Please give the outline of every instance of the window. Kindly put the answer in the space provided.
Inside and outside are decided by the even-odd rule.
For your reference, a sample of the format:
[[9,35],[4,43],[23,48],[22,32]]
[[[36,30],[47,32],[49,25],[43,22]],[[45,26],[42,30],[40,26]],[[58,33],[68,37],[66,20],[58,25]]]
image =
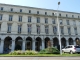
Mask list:
[[72,18],[74,18],[74,15],[72,15]]
[[18,25],[18,33],[22,33],[21,32],[22,25]]
[[22,22],[22,16],[19,16],[19,22]]
[[9,21],[12,21],[13,16],[11,15],[9,15]]
[[66,20],[67,24],[68,26],[69,24],[69,20]]
[[1,7],[2,12],[3,11],[3,7]]
[[68,17],[67,13],[66,16],[67,17]]
[[22,12],[22,9],[20,9],[20,12]]
[[47,15],[47,12],[45,12],[45,15]]
[[61,16],[61,14],[58,15]]
[[45,18],[45,23],[48,23],[48,18]]
[[78,17],[79,19],[79,16]]
[[57,34],[57,27],[55,25],[53,28],[53,33],[56,34]]
[[55,24],[55,19],[52,19],[52,24]]
[[76,21],[74,19],[73,21],[73,25],[75,26],[76,25]]
[[64,34],[64,28],[62,27],[60,27],[61,34]]
[[40,26],[37,25],[37,34],[40,34]]
[[39,11],[37,11],[37,14],[39,14]]
[[11,11],[13,11],[13,8],[11,8]]
[[40,23],[40,17],[37,17],[37,23]]
[[59,20],[61,25],[62,24],[63,24],[62,20]]
[[68,34],[71,34],[71,30],[69,26],[68,29]]
[[0,14],[0,20],[2,20],[2,16],[4,15]]
[[51,14],[54,16],[54,13]]
[[7,33],[11,33],[11,26],[13,25],[9,24],[8,23],[8,28]]
[[0,39],[0,46],[1,44],[1,37]]
[[31,16],[28,16],[28,22],[31,22]]
[[29,10],[29,13],[31,13],[31,10]]
[[28,25],[28,34],[31,34],[31,25]]
[[45,26],[45,33],[48,34],[49,33],[48,26]]
[[75,35],[77,35],[77,28],[74,28]]
[[1,30],[1,23],[0,25],[0,32]]

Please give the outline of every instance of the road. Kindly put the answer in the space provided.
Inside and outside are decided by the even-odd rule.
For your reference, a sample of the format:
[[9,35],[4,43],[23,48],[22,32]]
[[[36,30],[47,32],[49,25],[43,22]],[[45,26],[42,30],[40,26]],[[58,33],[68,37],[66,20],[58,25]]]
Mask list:
[[0,60],[80,60],[80,57],[0,57]]

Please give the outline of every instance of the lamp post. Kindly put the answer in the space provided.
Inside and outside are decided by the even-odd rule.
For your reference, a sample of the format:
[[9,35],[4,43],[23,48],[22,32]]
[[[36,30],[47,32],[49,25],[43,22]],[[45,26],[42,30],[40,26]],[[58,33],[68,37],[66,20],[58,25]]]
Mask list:
[[61,56],[62,55],[61,44],[60,32],[60,28],[58,16],[58,11],[60,3],[59,1],[58,3],[57,14],[57,21],[58,27],[57,25],[58,29],[59,39],[60,51]]

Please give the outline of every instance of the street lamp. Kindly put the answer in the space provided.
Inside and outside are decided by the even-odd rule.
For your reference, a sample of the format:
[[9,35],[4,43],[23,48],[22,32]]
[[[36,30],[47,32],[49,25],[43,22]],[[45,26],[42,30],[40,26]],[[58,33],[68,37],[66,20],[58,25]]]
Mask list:
[[57,21],[58,27],[57,25],[58,29],[59,39],[60,51],[61,56],[62,55],[61,44],[60,32],[60,29],[58,17],[58,11],[60,3],[59,1],[58,3],[57,14]]

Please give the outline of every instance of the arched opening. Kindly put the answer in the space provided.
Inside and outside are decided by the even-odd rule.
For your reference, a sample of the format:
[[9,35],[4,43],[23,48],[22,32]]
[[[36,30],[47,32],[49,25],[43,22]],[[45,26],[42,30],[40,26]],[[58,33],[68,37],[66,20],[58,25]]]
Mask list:
[[36,40],[35,49],[36,51],[40,51],[41,49],[41,42],[42,42],[40,37],[37,37]]
[[73,39],[71,38],[69,38],[68,43],[69,41],[69,45],[73,45]]
[[61,43],[63,49],[66,45],[66,39],[65,38],[61,38]]
[[11,50],[12,38],[10,37],[6,37],[4,41],[4,44],[3,53],[9,53]]
[[27,37],[26,39],[26,43],[25,48],[27,50],[32,50],[32,38],[31,37]]
[[75,41],[76,41],[76,45],[80,45],[80,41],[79,38],[76,38]]
[[53,46],[57,48],[57,47],[59,44],[58,38],[54,37],[56,38],[53,38]]
[[21,37],[17,37],[15,41],[15,50],[22,50],[22,41],[23,41]]
[[45,48],[48,48],[48,41],[50,41],[50,40],[47,36],[45,39]]

